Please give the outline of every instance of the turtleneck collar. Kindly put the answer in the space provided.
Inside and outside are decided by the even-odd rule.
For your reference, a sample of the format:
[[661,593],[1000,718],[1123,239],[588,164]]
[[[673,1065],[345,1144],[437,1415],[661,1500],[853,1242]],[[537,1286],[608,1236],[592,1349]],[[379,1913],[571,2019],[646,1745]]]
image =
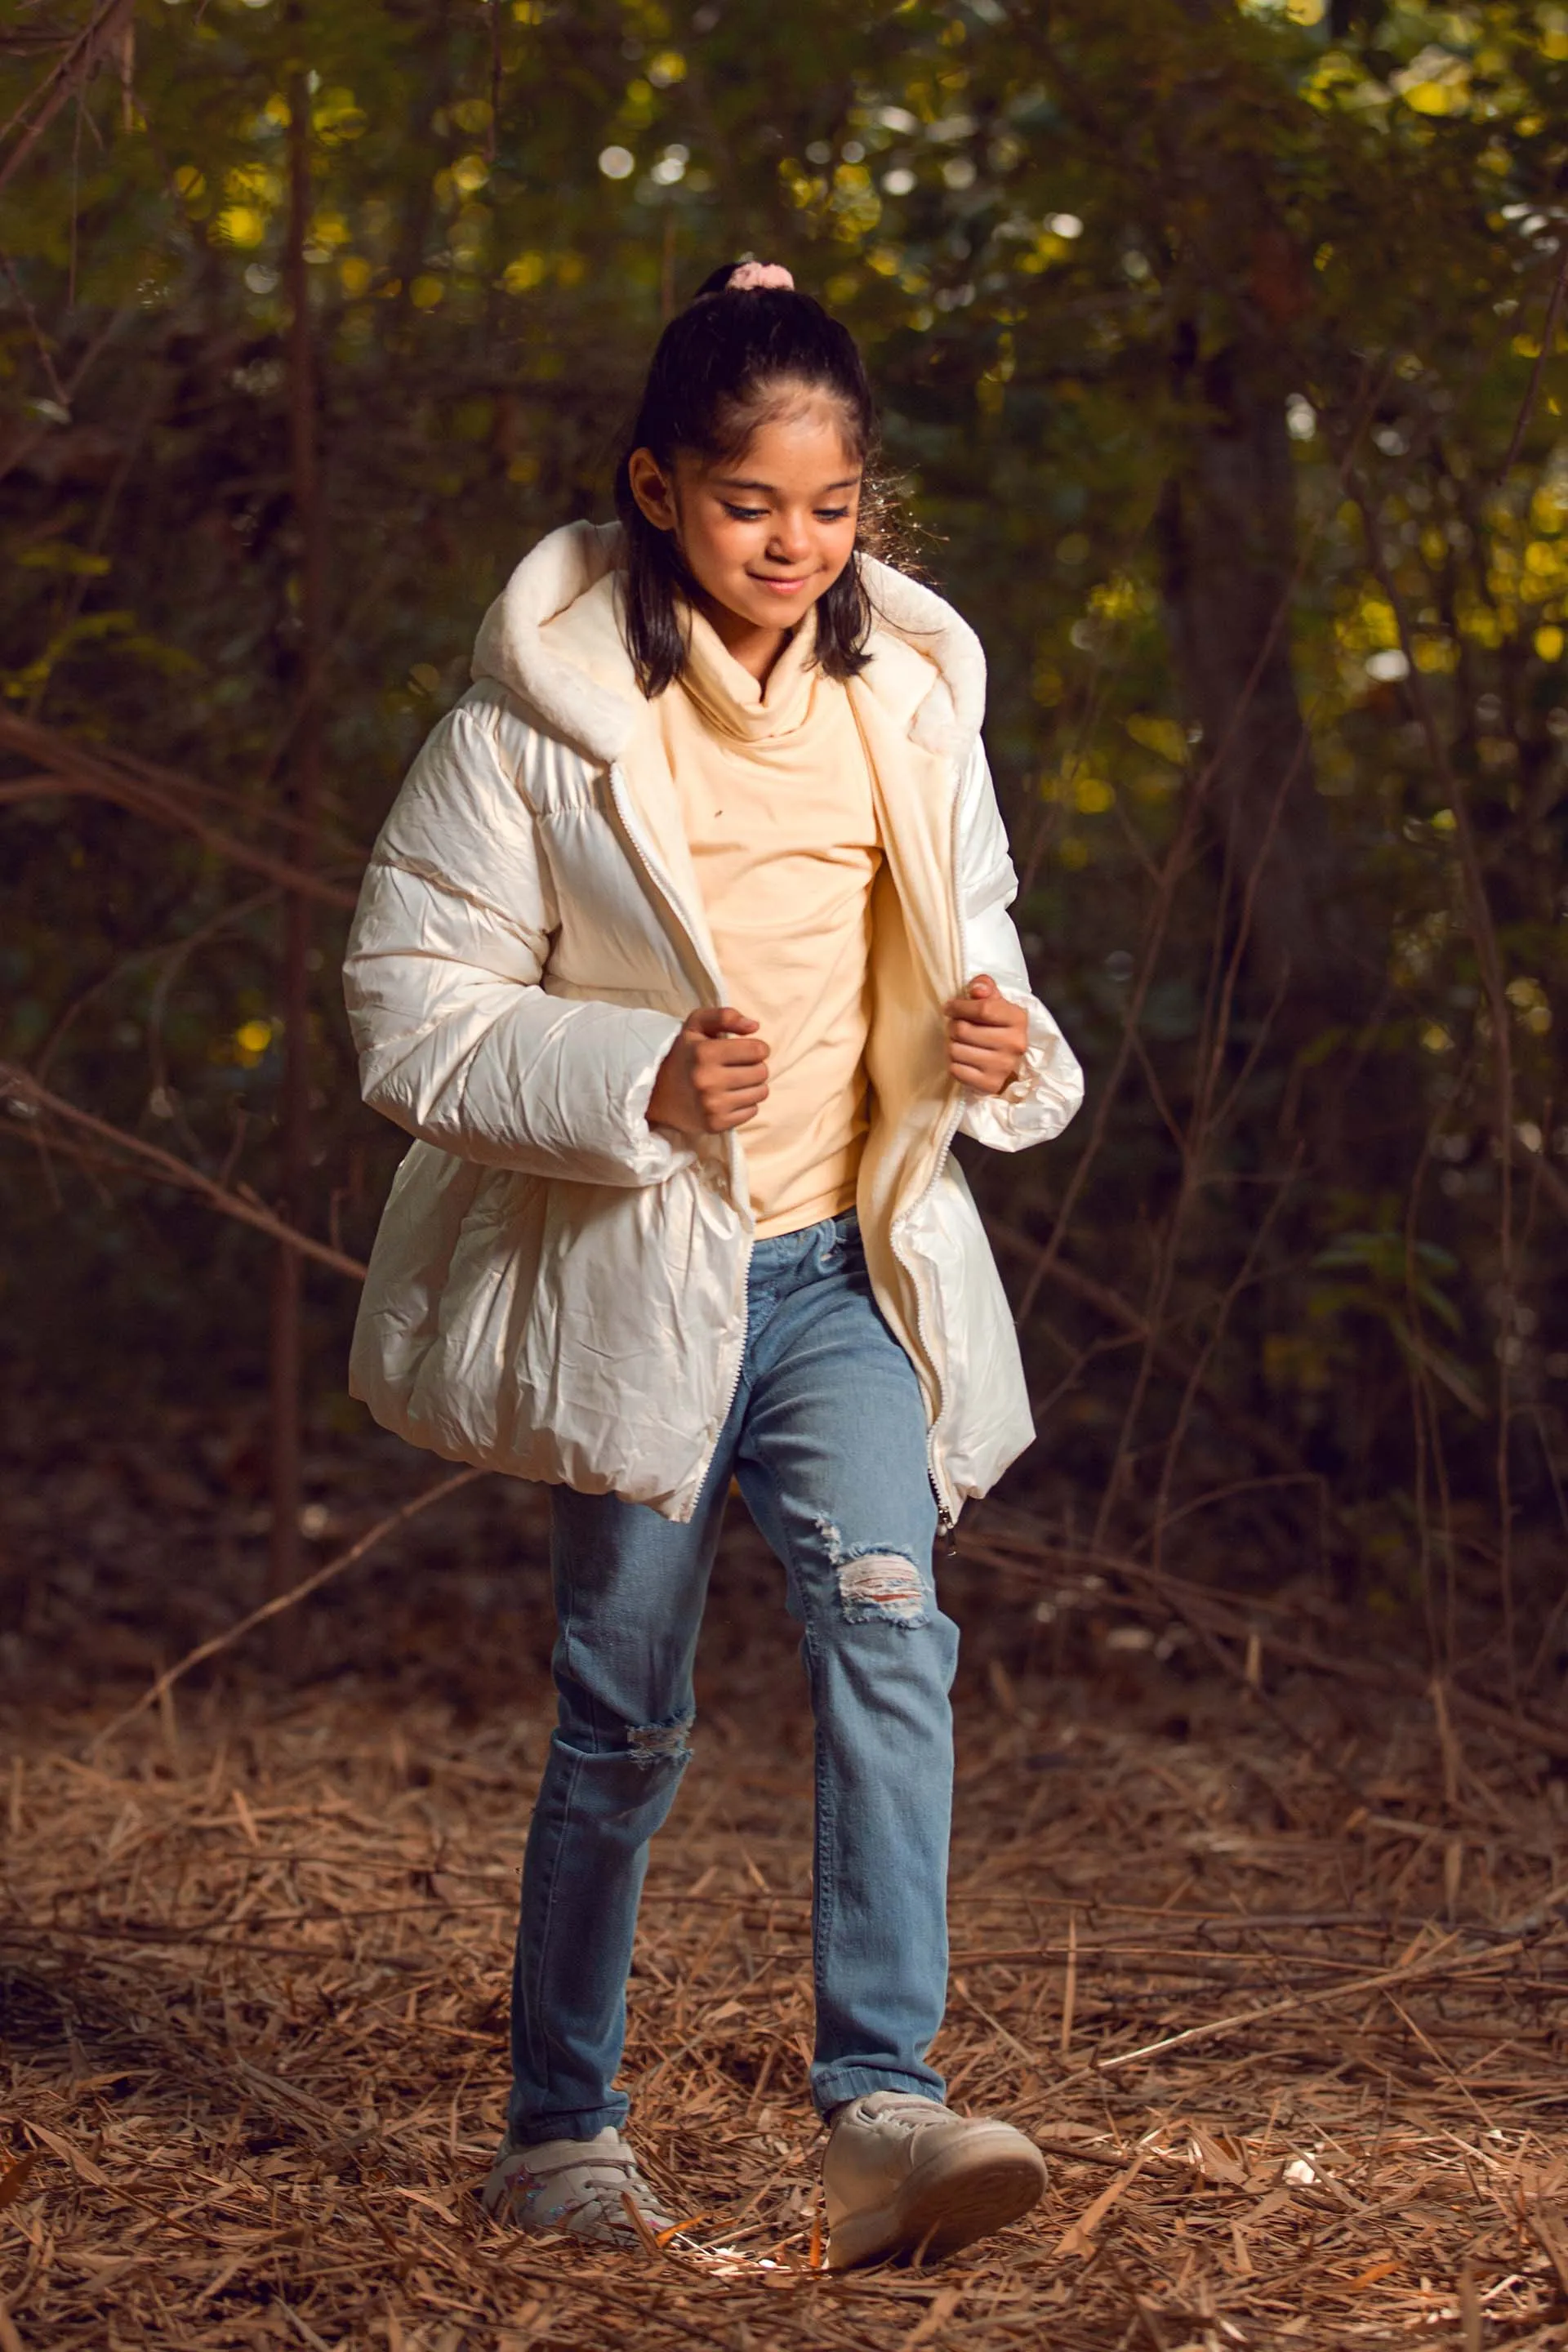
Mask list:
[[713,733],[754,743],[794,733],[807,721],[818,673],[815,665],[816,613],[809,611],[781,651],[764,683],[758,680],[730,654],[709,620],[689,607],[683,615],[689,631],[689,652],[679,683]]

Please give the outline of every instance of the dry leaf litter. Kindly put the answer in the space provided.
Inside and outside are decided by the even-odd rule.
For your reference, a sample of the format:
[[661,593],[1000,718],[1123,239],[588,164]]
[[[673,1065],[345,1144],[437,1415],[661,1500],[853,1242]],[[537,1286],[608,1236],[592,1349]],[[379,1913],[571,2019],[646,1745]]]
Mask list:
[[[603,2252],[500,2229],[476,2200],[502,2116],[506,1991],[518,1858],[551,1717],[542,1498],[488,1479],[407,1524],[334,1584],[112,1729],[154,1674],[255,1602],[262,1535],[242,1442],[189,1426],[176,1446],[95,1448],[79,1433],[31,1430],[4,1506],[7,1612],[0,1961],[0,2351],[384,2347],[389,2352],[584,2352],[609,2346],[784,2352],[1026,2345],[1088,2352],[1263,2347],[1568,2345],[1568,2104],[1561,2005],[1568,1982],[1568,1729],[1418,1675],[1316,1582],[1249,1602],[1055,1555],[1026,1516],[988,1507],[945,1580],[963,1631],[950,2013],[937,2053],[958,2106],[1013,2116],[1050,2152],[1051,2189],[1037,2214],[937,2271],[821,2272],[816,2126],[806,2101],[810,1724],[777,1571],[733,1505],[700,1664],[698,1753],[650,1871],[625,2072],[647,2166],[702,2249]],[[322,1454],[308,1527],[323,1559],[429,1478],[429,1466],[378,1440]]]

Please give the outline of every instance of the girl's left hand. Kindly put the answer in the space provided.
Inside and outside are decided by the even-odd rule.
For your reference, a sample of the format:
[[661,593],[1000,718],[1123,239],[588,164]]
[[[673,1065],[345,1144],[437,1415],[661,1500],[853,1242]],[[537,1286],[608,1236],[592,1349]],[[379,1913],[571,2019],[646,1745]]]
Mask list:
[[949,1002],[942,1008],[948,1029],[950,1076],[971,1091],[986,1096],[1001,1095],[1018,1075],[1027,1043],[1027,1013],[1003,995],[990,975],[982,974],[970,979],[964,994]]

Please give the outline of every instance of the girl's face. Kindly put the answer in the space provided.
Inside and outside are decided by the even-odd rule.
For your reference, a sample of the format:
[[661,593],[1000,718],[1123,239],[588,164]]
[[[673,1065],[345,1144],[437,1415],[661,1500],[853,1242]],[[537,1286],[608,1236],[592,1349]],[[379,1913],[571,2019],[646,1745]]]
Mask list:
[[826,394],[804,387],[759,425],[742,456],[708,461],[682,452],[670,469],[661,468],[647,448],[636,450],[629,462],[630,487],[643,512],[658,528],[675,531],[688,570],[702,593],[709,617],[740,659],[764,640],[773,651],[845,569],[854,551],[863,466],[846,446],[842,411]]

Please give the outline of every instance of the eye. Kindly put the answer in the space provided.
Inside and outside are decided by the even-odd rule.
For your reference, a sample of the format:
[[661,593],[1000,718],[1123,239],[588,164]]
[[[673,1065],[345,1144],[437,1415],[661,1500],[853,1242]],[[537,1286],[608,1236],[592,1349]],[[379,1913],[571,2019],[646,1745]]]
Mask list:
[[845,519],[849,510],[847,505],[835,508],[816,509],[816,518],[826,522],[834,522]]
[[723,509],[732,519],[742,521],[753,521],[763,519],[767,511],[763,508],[738,506],[726,501]]

